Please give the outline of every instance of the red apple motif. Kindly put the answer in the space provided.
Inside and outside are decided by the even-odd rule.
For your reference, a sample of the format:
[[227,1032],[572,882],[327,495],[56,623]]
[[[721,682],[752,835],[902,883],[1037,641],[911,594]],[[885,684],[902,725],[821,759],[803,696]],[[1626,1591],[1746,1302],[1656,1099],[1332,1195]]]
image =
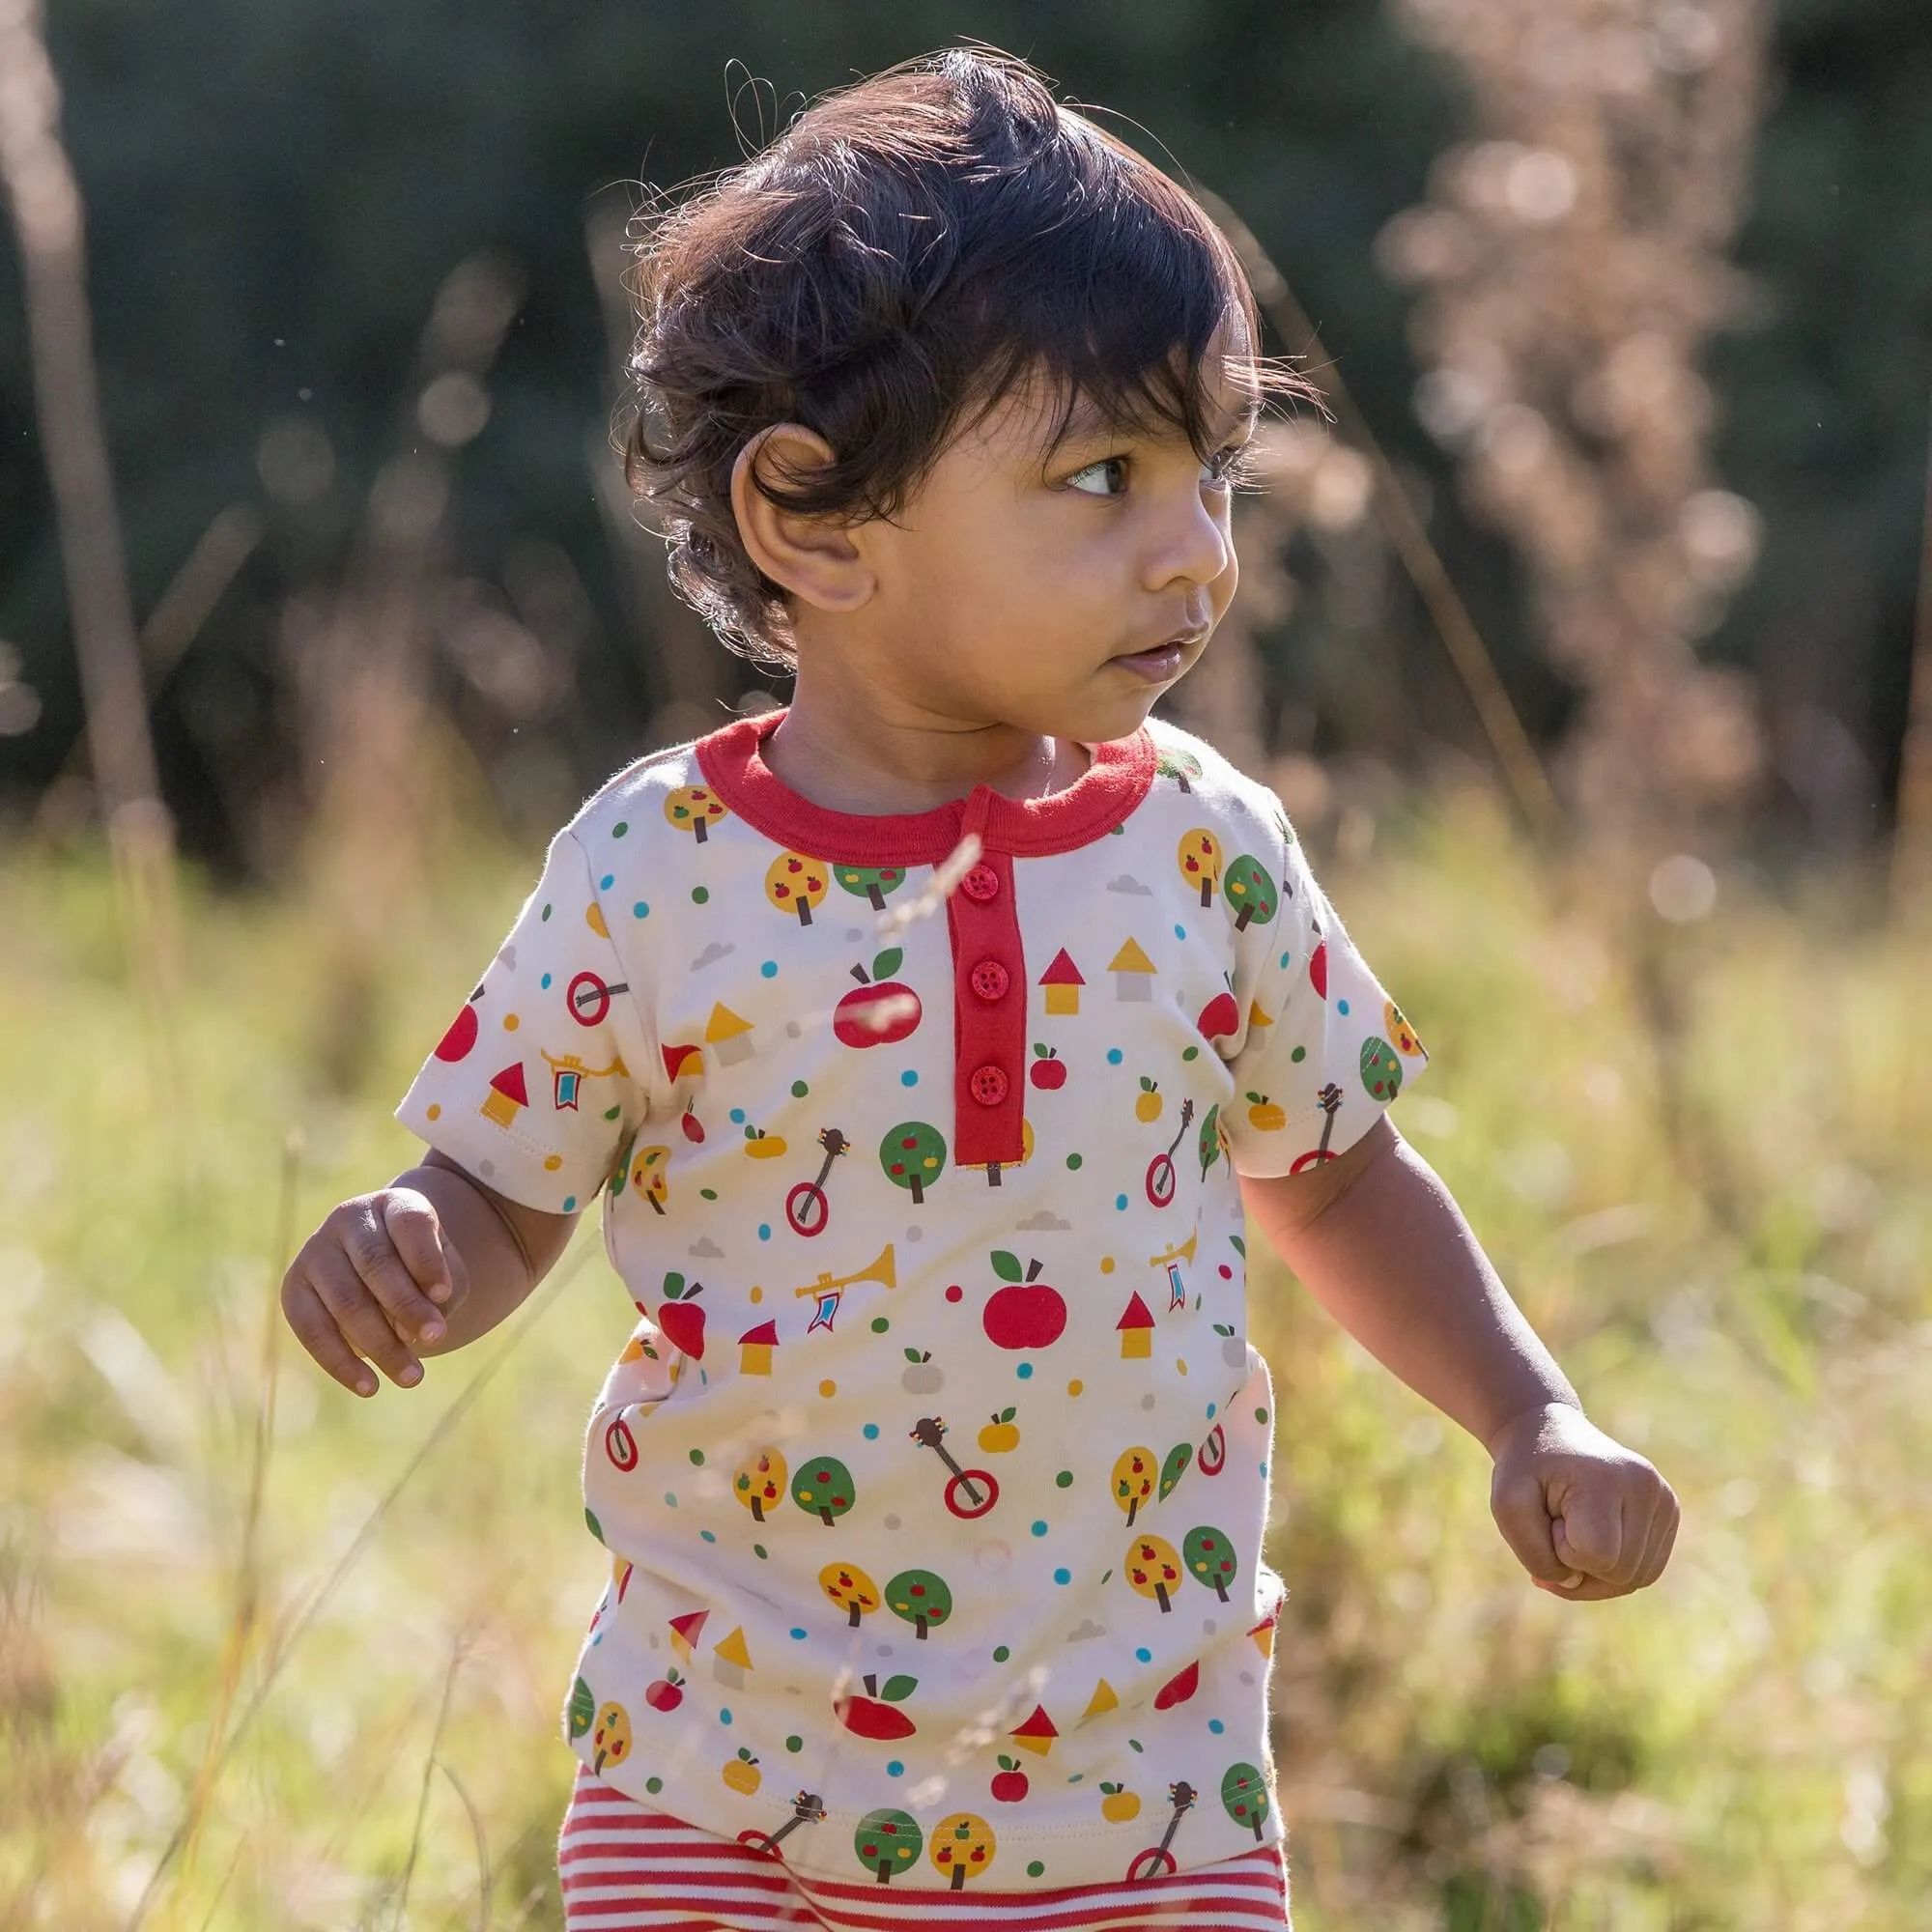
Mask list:
[[670,1344],[694,1360],[701,1360],[704,1347],[704,1310],[695,1305],[693,1300],[701,1291],[702,1283],[693,1282],[687,1287],[683,1276],[673,1270],[665,1277],[664,1294],[654,1319],[660,1330]]
[[1031,1067],[1032,1084],[1037,1088],[1045,1091],[1056,1091],[1064,1087],[1066,1077],[1065,1065],[1058,1059],[1056,1050],[1036,1041],[1034,1048],[1036,1057]]
[[1198,1662],[1189,1664],[1161,1688],[1154,1697],[1154,1709],[1163,1711],[1191,1699],[1198,1690],[1199,1668]]
[[1019,1769],[1015,1760],[1002,1753],[997,1760],[1003,1769],[991,1780],[990,1795],[996,1802],[1016,1803],[1026,1799],[1030,1786],[1028,1776]]
[[1327,995],[1327,959],[1325,942],[1317,946],[1310,959],[1308,968],[1310,982],[1320,998],[1325,999]]
[[692,1104],[688,1102],[687,1107],[681,1119],[681,1126],[686,1139],[694,1144],[701,1144],[705,1138],[705,1131],[695,1113]]
[[863,1679],[867,1696],[844,1695],[835,1698],[834,1712],[848,1730],[860,1738],[878,1741],[895,1741],[915,1734],[916,1724],[903,1712],[893,1707],[916,1689],[917,1679],[903,1675],[893,1676],[881,1690],[874,1674],[868,1674]]
[[870,976],[859,965],[850,969],[861,989],[842,998],[834,1014],[834,1035],[842,1044],[860,1049],[895,1043],[916,1032],[923,1013],[917,994],[908,986],[889,979],[902,961],[902,949],[886,949],[874,957]]
[[1205,1037],[1210,1040],[1235,1033],[1240,1025],[1239,1006],[1232,993],[1224,991],[1208,1003],[1202,1012],[1197,1023],[1199,1030]]
[[1048,1347],[1059,1339],[1068,1318],[1065,1300],[1055,1289],[1035,1280],[1043,1264],[1032,1260],[1023,1276],[1019,1260],[1008,1251],[995,1251],[991,1258],[994,1270],[1009,1286],[994,1293],[982,1311],[983,1331],[996,1346],[1011,1350]]
[[668,1670],[665,1679],[652,1682],[645,1690],[644,1696],[647,1705],[656,1710],[667,1712],[676,1709],[683,1701],[682,1677],[675,1669]]
[[474,1004],[465,1004],[435,1049],[435,1058],[446,1063],[456,1063],[464,1059],[475,1044],[478,1035],[478,1021]]

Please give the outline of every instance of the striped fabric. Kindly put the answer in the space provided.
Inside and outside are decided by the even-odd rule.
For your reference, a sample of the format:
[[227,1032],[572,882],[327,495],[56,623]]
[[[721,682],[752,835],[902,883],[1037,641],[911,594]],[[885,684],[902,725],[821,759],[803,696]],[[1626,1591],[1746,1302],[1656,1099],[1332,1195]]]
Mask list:
[[1190,1932],[1283,1932],[1289,1923],[1286,1868],[1278,1846],[1268,1846],[1192,1871],[1129,1884],[1017,1893],[804,1880],[774,1858],[638,1804],[582,1767],[561,1828],[558,1855],[566,1932],[903,1932],[908,1925],[956,1932],[1146,1932],[1149,1927]]

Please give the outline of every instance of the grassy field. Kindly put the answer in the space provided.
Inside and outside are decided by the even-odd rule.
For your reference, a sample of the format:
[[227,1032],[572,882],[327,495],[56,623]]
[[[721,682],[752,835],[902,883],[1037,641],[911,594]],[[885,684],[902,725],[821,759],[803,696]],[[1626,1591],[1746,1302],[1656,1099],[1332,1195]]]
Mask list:
[[[1254,1328],[1278,1381],[1274,1560],[1292,1586],[1276,1654],[1277,1747],[1300,1932],[1922,1928],[1932,1920],[1932,1062],[1919,1015],[1932,944],[1877,929],[1836,899],[1781,907],[1726,878],[1711,919],[1672,927],[1581,862],[1535,864],[1477,801],[1386,831],[1366,863],[1324,868],[1339,907],[1435,1054],[1396,1120],[1440,1169],[1600,1423],[1653,1457],[1681,1492],[1686,1523],[1663,1583],[1628,1604],[1565,1606],[1529,1587],[1488,1522],[1486,1459],[1337,1333],[1271,1262],[1254,1271]],[[130,989],[105,867],[76,858],[0,863],[0,1927],[557,1926],[553,1839],[573,1769],[554,1719],[602,1567],[576,1502],[578,1435],[600,1371],[635,1320],[591,1228],[520,1318],[404,1392],[357,1405],[298,1357],[271,1313],[282,1255],[338,1197],[383,1181],[413,1155],[387,1109],[497,940],[535,868],[531,851],[456,850],[379,905],[222,898],[188,884],[180,993],[161,1007]]]

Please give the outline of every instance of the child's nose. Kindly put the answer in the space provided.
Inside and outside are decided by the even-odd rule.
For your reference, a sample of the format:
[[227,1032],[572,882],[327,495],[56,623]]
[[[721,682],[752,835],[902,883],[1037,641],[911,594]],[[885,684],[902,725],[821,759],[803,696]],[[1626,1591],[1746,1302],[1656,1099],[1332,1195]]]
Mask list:
[[1160,537],[1149,559],[1148,587],[1156,590],[1167,588],[1178,581],[1207,586],[1220,578],[1233,561],[1233,546],[1221,513],[1198,491],[1177,504],[1162,524]]

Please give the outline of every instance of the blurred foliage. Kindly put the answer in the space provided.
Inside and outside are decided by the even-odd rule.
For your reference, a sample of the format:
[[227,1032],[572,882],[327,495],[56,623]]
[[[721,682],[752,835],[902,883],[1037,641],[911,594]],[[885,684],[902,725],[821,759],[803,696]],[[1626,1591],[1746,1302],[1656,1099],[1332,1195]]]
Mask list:
[[[1704,920],[1634,919],[1590,867],[1532,859],[1477,793],[1373,831],[1373,866],[1318,853],[1339,907],[1435,1050],[1397,1120],[1443,1174],[1602,1425],[1652,1455],[1683,1495],[1685,1527],[1662,1583],[1624,1604],[1566,1606],[1530,1587],[1489,1523],[1484,1456],[1349,1343],[1264,1255],[1252,1276],[1253,1332],[1273,1366],[1279,1418],[1270,1555],[1292,1591],[1275,1648],[1276,1748],[1300,1932],[1569,1927],[1914,1932],[1932,1917],[1932,1076],[1919,1012],[1926,940],[1857,932],[1831,882],[1783,911],[1727,873]],[[299,1355],[271,1312],[279,1258],[326,1208],[414,1157],[386,1112],[513,909],[531,864],[445,832],[369,918],[316,893],[256,901],[189,881],[184,1003],[149,1032],[122,966],[109,879],[92,859],[43,856],[0,867],[0,1088],[14,1097],[0,1148],[0,1923],[120,1928],[187,1809],[217,1709],[249,1709],[270,1655],[305,1615],[150,1924],[239,1928],[391,1924],[418,1814],[407,1924],[556,1926],[553,1844],[573,1764],[555,1730],[571,1657],[602,1577],[576,1491],[587,1378],[635,1319],[591,1230],[511,1325],[430,1368],[421,1391],[355,1404]],[[245,1509],[269,1332],[277,1350],[252,1635],[233,1649]],[[329,1031],[345,928],[412,970],[370,975],[351,1058]],[[284,1139],[302,1137],[295,1198],[277,1209]]]
[[[1535,731],[1558,730],[1574,696],[1540,649],[1517,561],[1463,513],[1449,461],[1413,424],[1406,296],[1381,278],[1372,246],[1392,216],[1423,200],[1430,162],[1467,126],[1456,77],[1376,0],[1077,6],[1070,0],[929,0],[807,10],[755,0],[695,9],[647,0],[592,10],[535,0],[378,8],[215,0],[186,13],[62,0],[49,22],[70,146],[86,194],[97,343],[138,612],[150,613],[213,520],[230,505],[261,505],[267,527],[178,662],[163,665],[156,713],[167,790],[191,845],[223,863],[264,867],[246,831],[307,758],[288,600],[343,569],[380,467],[422,437],[412,357],[439,290],[456,264],[487,246],[508,256],[527,293],[489,381],[489,420],[458,452],[445,564],[470,603],[493,598],[568,664],[576,700],[519,713],[514,693],[456,652],[439,660],[440,697],[482,741],[500,811],[529,823],[627,757],[674,697],[667,654],[593,504],[586,452],[610,409],[611,342],[583,242],[589,216],[632,210],[638,179],[667,186],[735,158],[728,96],[750,140],[812,92],[970,33],[1024,53],[1236,204],[1291,278],[1372,421],[1433,507],[1433,527]],[[1918,0],[1783,0],[1751,212],[1738,247],[1752,298],[1709,355],[1721,413],[1715,469],[1765,514],[1765,559],[1710,649],[1755,670],[1780,719],[1771,829],[1780,842],[1856,843],[1878,824],[1902,726],[1923,469],[1932,264],[1932,23]],[[80,725],[60,570],[36,443],[15,257],[0,253],[0,638],[31,696],[0,707],[0,797],[39,794],[67,761]],[[1407,765],[1443,736],[1471,751],[1480,741],[1419,610],[1398,586],[1373,613],[1374,657],[1285,622],[1266,639],[1268,719],[1295,752],[1365,751]],[[568,562],[572,615],[546,628],[518,598],[518,564]]]

